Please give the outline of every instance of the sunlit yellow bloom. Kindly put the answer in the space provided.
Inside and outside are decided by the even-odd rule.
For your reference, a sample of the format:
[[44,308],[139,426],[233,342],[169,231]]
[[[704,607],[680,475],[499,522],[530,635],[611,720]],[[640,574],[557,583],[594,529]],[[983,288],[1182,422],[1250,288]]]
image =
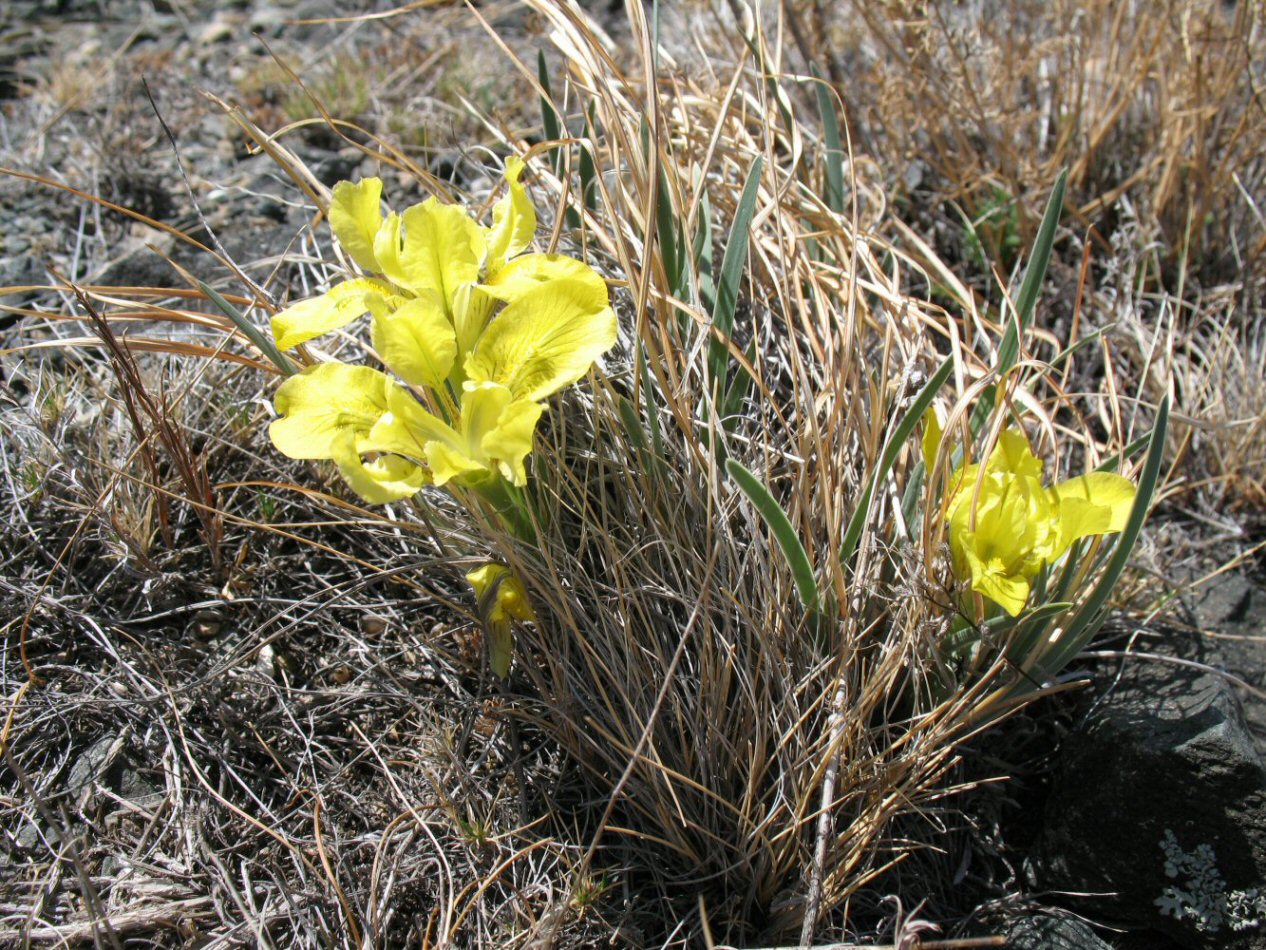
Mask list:
[[493,672],[502,679],[508,675],[512,655],[511,620],[534,622],[536,617],[521,583],[505,566],[489,562],[465,576],[475,592],[478,612],[488,640],[490,663]]
[[507,193],[493,208],[493,226],[487,231],[485,269],[488,275],[495,275],[503,268],[508,260],[520,254],[530,246],[537,224],[536,213],[519,178],[525,165],[519,157],[512,156],[507,159],[504,176],[508,186]]
[[407,498],[420,489],[427,474],[417,463],[402,457],[377,457],[366,464],[364,454],[379,451],[371,447],[370,433],[388,410],[393,395],[412,399],[405,389],[384,374],[370,368],[324,362],[287,379],[278,389],[274,402],[281,417],[270,425],[270,437],[280,452],[295,459],[334,459],[343,477],[365,499],[376,504]]
[[506,168],[507,193],[494,205],[492,227],[482,227],[460,208],[429,199],[398,214],[381,210],[382,183],[376,179],[336,185],[328,216],[333,232],[348,256],[371,275],[339,282],[323,295],[294,304],[272,318],[279,349],[289,349],[370,313],[372,347],[385,366],[407,385],[430,390],[437,417],[406,388],[378,371],[324,363],[285,383],[276,396],[280,418],[271,430],[280,450],[295,457],[333,459],[353,489],[372,502],[408,497],[424,483],[491,489],[497,480],[526,485],[526,463],[545,398],[580,379],[616,339],[617,327],[604,280],[587,264],[565,256],[528,253],[537,219],[520,179],[524,163],[510,158]]
[[599,302],[586,282],[569,278],[544,282],[518,297],[496,316],[480,337],[464,366],[469,379],[478,382],[493,381],[507,386],[517,398],[542,399],[583,377],[595,360],[616,343],[617,319],[603,297]]
[[1110,473],[1092,473],[1042,488],[1043,462],[1034,455],[1024,434],[1010,429],[1001,436],[982,473],[979,465],[971,465],[954,472],[948,513],[951,549],[958,576],[969,576],[972,589],[998,604],[1012,616],[1018,615],[1030,596],[1032,580],[1044,566],[1056,563],[1076,540],[1087,537],[1121,532],[1129,518],[1136,489],[1128,479]]
[[516,400],[507,387],[494,383],[468,384],[462,396],[458,428],[448,426],[425,409],[405,391],[392,393],[388,409],[372,429],[366,443],[381,451],[387,451],[419,459],[426,465],[433,483],[441,487],[451,481],[477,488],[491,478],[501,477],[519,486],[526,485],[525,459],[531,450],[535,426],[545,407],[528,400]]

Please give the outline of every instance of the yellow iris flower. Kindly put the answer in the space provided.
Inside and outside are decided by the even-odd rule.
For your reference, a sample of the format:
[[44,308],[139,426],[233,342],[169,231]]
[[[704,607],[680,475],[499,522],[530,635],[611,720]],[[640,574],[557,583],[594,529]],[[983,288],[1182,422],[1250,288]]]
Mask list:
[[466,578],[475,592],[477,607],[488,640],[490,663],[493,673],[502,678],[508,677],[513,652],[510,620],[535,621],[536,617],[521,583],[505,566],[490,562],[467,574]]
[[[339,282],[323,295],[293,304],[273,318],[272,327],[279,349],[288,350],[370,313],[372,347],[397,380],[378,370],[335,363],[317,364],[284,382],[275,396],[279,417],[269,429],[276,448],[293,458],[334,459],[343,477],[367,502],[382,503],[410,496],[424,484],[463,484],[478,488],[502,478],[520,487],[526,483],[526,463],[545,398],[580,379],[615,342],[617,327],[604,280],[587,264],[565,256],[528,253],[537,217],[521,182],[522,161],[511,157],[506,165],[507,194],[494,205],[492,226],[484,228],[459,207],[441,205],[433,197],[398,214],[381,212],[382,181],[375,178],[336,184],[328,216],[333,233],[348,256],[368,275]],[[429,389],[446,418],[435,415],[418,400],[412,387]]]
[[[1043,462],[1035,457],[1022,431],[1006,430],[982,470],[978,464],[956,470],[951,480],[951,496],[947,511],[952,559],[958,577],[970,577],[971,589],[995,602],[1013,617],[1019,614],[1029,599],[1033,579],[1046,566],[1053,565],[1081,538],[1121,532],[1128,519],[1136,492],[1135,484],[1121,476],[1097,471],[1042,488]],[[939,425],[932,421],[925,431],[925,450],[940,439]]]

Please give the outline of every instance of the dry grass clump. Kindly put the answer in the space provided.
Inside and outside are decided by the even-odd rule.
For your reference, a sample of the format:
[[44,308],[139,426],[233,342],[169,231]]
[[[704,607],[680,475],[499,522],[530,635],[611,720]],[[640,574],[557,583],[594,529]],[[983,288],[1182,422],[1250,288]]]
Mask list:
[[[83,404],[27,350],[10,416],[29,416],[6,444],[6,489],[24,517],[9,525],[13,648],[5,653],[4,844],[19,870],[3,894],[5,938],[215,940],[268,944],[538,946],[754,944],[918,931],[917,919],[891,925],[884,875],[913,851],[932,848],[959,742],[1049,680],[1036,668],[1017,669],[986,629],[972,658],[949,655],[959,594],[944,552],[942,477],[924,478],[917,440],[893,435],[947,354],[954,371],[937,398],[948,423],[940,473],[992,375],[1002,325],[918,236],[891,218],[872,167],[831,138],[835,101],[782,72],[787,51],[746,18],[733,56],[694,74],[659,53],[637,3],[627,44],[617,50],[579,9],[529,0],[553,44],[545,79],[502,46],[560,127],[536,144],[485,116],[498,147],[527,152],[535,190],[555,204],[547,246],[583,255],[613,281],[622,342],[602,371],[554,405],[532,458],[533,545],[439,491],[372,513],[350,500],[322,466],[283,464],[263,445],[266,356],[200,289],[65,288],[62,315],[25,308],[33,338],[74,355],[92,330],[108,356],[70,379],[98,389],[102,415],[81,425],[58,405]],[[1044,454],[1062,454],[1061,474],[1122,447],[1147,413],[1087,378],[1029,357],[1068,343],[1048,330],[1026,339],[985,429],[995,434],[1020,411],[1038,420]],[[540,622],[517,629],[515,669],[506,684],[488,677],[460,574],[488,557],[504,560],[524,583]],[[256,319],[330,279],[336,256],[320,236],[272,269],[234,265],[229,302]],[[449,194],[405,148],[329,117],[331,130],[423,188]],[[320,209],[329,193],[287,146],[235,110],[233,118]],[[814,592],[751,490],[738,487],[735,462],[754,475],[802,545]],[[908,291],[914,284],[943,287],[952,312]],[[364,342],[346,333],[332,351],[353,358]]]
[[873,152],[919,163],[931,174],[922,184],[961,204],[970,217],[994,236],[993,260],[1004,261],[1005,218],[1012,216],[1025,234],[1036,226],[1034,196],[1043,193],[1060,168],[1070,168],[1070,200],[1081,220],[1109,238],[1118,224],[1137,217],[1152,239],[1162,240],[1170,265],[1187,253],[1196,272],[1216,281],[1259,267],[1266,244],[1259,201],[1266,191],[1260,90],[1266,26],[1260,5],[1178,0],[1157,4],[1015,2],[969,5],[889,3],[849,5],[829,14],[821,4],[798,4],[797,18],[821,27],[800,33],[811,38],[814,61],[830,64],[837,83],[848,77],[846,104]]

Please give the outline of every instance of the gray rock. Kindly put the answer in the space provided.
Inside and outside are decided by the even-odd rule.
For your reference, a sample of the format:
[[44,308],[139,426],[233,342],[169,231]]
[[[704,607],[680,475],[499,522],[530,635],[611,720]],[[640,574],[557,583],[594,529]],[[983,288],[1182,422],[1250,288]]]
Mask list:
[[82,808],[86,801],[92,798],[96,783],[104,779],[111,766],[121,744],[120,737],[107,734],[81,753],[72,763],[66,782],[66,791],[77,806]]
[[1245,726],[1237,700],[1221,676],[1198,669],[1154,661],[1129,660],[1118,683],[1067,742],[1045,812],[1045,828],[1037,864],[1042,887],[1092,896],[1079,898],[1077,909],[1163,932],[1184,948],[1266,948],[1266,769]]
[[1100,939],[1086,923],[1070,918],[1051,916],[1030,916],[1015,919],[1005,928],[1006,950],[1112,950],[1111,946]]

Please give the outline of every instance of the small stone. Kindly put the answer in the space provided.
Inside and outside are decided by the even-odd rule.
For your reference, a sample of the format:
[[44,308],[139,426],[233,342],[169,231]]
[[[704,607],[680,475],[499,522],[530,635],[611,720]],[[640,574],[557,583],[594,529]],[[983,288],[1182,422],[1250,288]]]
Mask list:
[[81,809],[92,796],[95,783],[103,779],[122,744],[122,736],[107,735],[97,741],[77,757],[71,767],[66,784],[66,792]]
[[223,16],[216,16],[199,29],[196,36],[196,41],[199,45],[206,46],[218,44],[228,41],[233,37],[238,26],[228,18]]

